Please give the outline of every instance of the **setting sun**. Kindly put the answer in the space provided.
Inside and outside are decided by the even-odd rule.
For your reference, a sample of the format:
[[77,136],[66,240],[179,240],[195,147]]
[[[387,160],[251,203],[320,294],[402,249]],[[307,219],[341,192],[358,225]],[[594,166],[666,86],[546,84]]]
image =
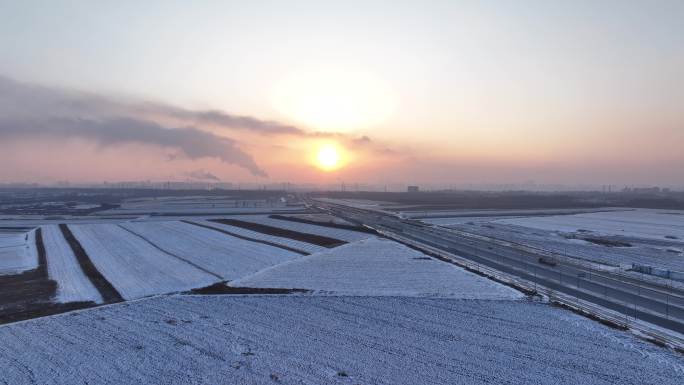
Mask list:
[[339,168],[341,159],[339,150],[334,145],[330,144],[325,144],[319,148],[317,154],[316,158],[317,166],[322,169],[326,171],[330,171]]

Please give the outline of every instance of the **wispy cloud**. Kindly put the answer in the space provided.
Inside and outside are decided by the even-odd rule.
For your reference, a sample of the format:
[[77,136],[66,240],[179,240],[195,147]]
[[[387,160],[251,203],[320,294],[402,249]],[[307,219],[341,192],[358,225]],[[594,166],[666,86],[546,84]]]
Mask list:
[[238,148],[233,140],[191,127],[181,128],[165,128],[153,122],[124,118],[99,120],[62,118],[10,120],[0,118],[0,138],[6,139],[39,138],[60,139],[67,138],[81,138],[93,141],[104,146],[119,145],[129,143],[137,143],[178,149],[190,159],[197,159],[207,157],[217,158],[226,163],[238,165],[248,170],[253,174],[259,176],[267,176],[266,172],[259,167],[250,155]]
[[198,125],[211,125],[231,129],[247,130],[263,134],[280,134],[304,136],[310,135],[306,131],[294,126],[272,121],[261,120],[253,117],[229,114],[223,111],[217,110],[191,110],[163,104],[147,102],[131,106],[131,111],[148,115],[156,116],[164,118],[171,118]]
[[266,172],[259,167],[251,155],[241,149],[237,140],[223,136],[225,131],[245,131],[269,137],[276,136],[290,136],[313,139],[333,139],[354,150],[385,156],[396,156],[396,152],[372,140],[367,136],[355,137],[348,134],[310,131],[292,125],[214,110],[193,110],[161,103],[140,101],[129,98],[120,98],[19,82],[0,76],[0,139],[36,137],[59,139],[78,137],[106,146],[128,143],[135,143],[172,148],[191,159],[210,157],[239,166],[258,176],[266,176]]
[[90,93],[68,90],[18,82],[0,75],[0,113],[6,114],[35,116],[35,114],[87,118],[117,117],[124,116],[147,120],[172,120],[183,125],[204,126],[209,125],[228,129],[249,131],[264,134],[278,134],[306,136],[319,134],[309,132],[295,126],[273,121],[262,120],[249,116],[237,115],[218,110],[192,110],[161,103],[128,99],[118,99]]
[[348,142],[353,146],[358,149],[363,149],[370,150],[375,153],[383,155],[390,156],[398,155],[398,152],[386,146],[375,143],[370,137],[366,136],[361,136],[361,137],[349,139]]
[[107,146],[129,143],[138,143],[177,149],[191,159],[210,157],[217,158],[224,162],[242,167],[250,171],[253,175],[266,176],[266,172],[260,168],[249,154],[239,148],[235,140],[190,126],[174,127],[165,127],[155,122],[137,117],[121,104],[102,97],[38,86],[24,84],[0,77],[0,139],[35,138],[39,137],[52,139],[81,138],[93,141],[100,145]]

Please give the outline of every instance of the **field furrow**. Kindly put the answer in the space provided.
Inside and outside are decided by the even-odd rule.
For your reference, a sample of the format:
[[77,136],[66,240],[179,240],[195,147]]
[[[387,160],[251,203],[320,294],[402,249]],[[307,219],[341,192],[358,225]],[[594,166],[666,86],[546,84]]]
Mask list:
[[321,251],[327,250],[327,248],[317,245],[309,243],[263,233],[235,226],[215,222],[206,220],[191,221],[203,226],[206,226],[224,230],[230,233],[249,238],[263,241],[279,245],[308,254],[315,253]]
[[258,215],[246,216],[236,216],[232,218],[247,222],[255,223],[288,230],[331,238],[347,242],[354,242],[369,238],[373,235],[368,233],[335,227],[335,225],[326,226],[303,222],[295,220],[279,219],[279,217],[274,218],[271,216]]
[[89,301],[97,303],[103,302],[102,297],[97,289],[84,273],[79,264],[77,259],[68,243],[57,225],[42,226],[43,241],[46,250],[48,273],[49,277],[57,283],[57,290],[56,301],[64,303],[68,302]]
[[207,286],[217,281],[217,278],[167,254],[118,226],[111,224],[101,224],[97,225],[76,225],[70,226],[71,230],[89,256],[96,268],[116,289],[124,299],[133,299],[158,294],[188,290],[199,287]]
[[[242,228],[269,235],[281,237],[325,247],[328,248],[334,248],[347,242],[335,238],[292,230],[284,227],[269,225],[251,221],[247,221],[231,218],[226,218],[224,219],[211,219],[212,222],[224,224]],[[283,225],[284,226],[288,225],[288,221],[281,225]]]
[[164,222],[132,222],[121,225],[127,229],[139,234],[168,252],[186,259],[201,267],[219,275],[225,280],[232,280],[255,272],[270,266],[284,262],[301,256],[300,254],[279,248],[226,235],[219,232],[182,222],[174,221]]

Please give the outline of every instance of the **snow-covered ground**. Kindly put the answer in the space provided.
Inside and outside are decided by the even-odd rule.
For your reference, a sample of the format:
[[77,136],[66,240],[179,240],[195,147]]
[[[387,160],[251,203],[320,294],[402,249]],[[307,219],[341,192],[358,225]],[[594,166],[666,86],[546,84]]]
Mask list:
[[299,232],[324,236],[349,242],[353,242],[369,238],[371,234],[344,229],[321,226],[298,222],[271,218],[267,215],[254,215],[250,216],[232,216],[229,218],[255,223],[291,230]]
[[615,266],[630,266],[634,263],[661,267],[673,270],[684,271],[684,255],[680,252],[672,252],[677,249],[673,247],[663,247],[646,243],[649,240],[644,240],[644,243],[636,243],[630,240],[634,247],[607,247],[579,239],[568,239],[566,234],[555,231],[544,230],[520,226],[504,224],[498,222],[480,223],[453,225],[447,227],[526,245],[572,257],[603,263]]
[[264,270],[250,276],[231,282],[231,286],[246,287],[281,288],[297,288],[329,293],[351,295],[370,295],[437,296],[476,299],[511,299],[524,297],[520,292],[471,273],[450,264],[430,258],[424,254],[393,241],[373,237],[278,265]]
[[[228,279],[233,287],[310,289],[313,293],[286,295],[161,296],[0,326],[0,383],[179,384],[451,384],[512,383],[605,384],[622,383],[667,385],[684,383],[684,363],[676,354],[550,305],[528,301],[517,291],[432,258],[398,243],[366,234],[256,216],[239,219],[353,242],[333,249],[198,219],[197,223],[313,253],[307,256],[186,223],[165,220],[137,221],[115,224],[82,224],[69,226],[99,271],[128,300],[156,294],[182,292]],[[42,227],[50,278],[58,282],[58,301],[102,300],[87,278],[56,225]],[[558,244],[570,244],[582,250],[613,249],[568,239],[554,232],[493,222],[485,231],[541,242],[555,236]],[[21,240],[7,238],[0,246]]]
[[126,299],[133,299],[156,294],[190,290],[190,289],[207,286],[221,280],[215,276],[201,270],[187,262],[163,252],[137,236],[114,224],[101,224],[97,225],[73,225],[69,226],[75,236],[79,241],[98,270],[117,290]]
[[11,216],[7,215],[3,216],[0,215],[0,226],[25,227],[27,231],[44,225],[57,225],[62,223],[73,224],[86,224],[109,223],[117,223],[136,218],[136,216],[108,217],[104,216],[100,217],[94,216],[51,216],[31,215],[21,216],[15,215]]
[[523,301],[493,301],[392,297],[248,296],[172,296],[154,298],[0,327],[0,383],[15,384],[113,384],[346,384],[405,385],[426,384],[648,384],[667,385],[684,383],[684,370],[681,356],[568,312],[542,304]]
[[297,218],[316,222],[327,223],[331,223],[345,225],[353,225],[352,223],[345,220],[339,217],[324,213],[319,213],[297,214],[290,214],[284,213],[286,214],[280,214],[293,218]]
[[182,257],[228,280],[232,280],[255,272],[267,267],[301,256],[300,254],[265,244],[253,242],[230,236],[216,231],[177,221],[169,221],[165,222],[133,222],[122,224],[126,228],[144,237],[166,251]]
[[390,214],[394,214],[387,207],[395,204],[391,202],[378,201],[374,201],[362,199],[345,199],[329,198],[319,197],[314,199],[316,201],[358,208],[368,210],[372,210]]
[[42,227],[42,233],[44,245],[46,250],[47,264],[49,277],[58,283],[56,301],[64,303],[68,302],[87,301],[92,301],[98,303],[102,303],[102,297],[98,291],[84,273],[81,268],[71,248],[64,238],[58,226],[56,225],[48,225]]
[[617,211],[555,216],[543,216],[522,218],[502,219],[497,222],[547,230],[574,232],[580,230],[588,230],[599,234],[612,235],[618,235],[662,240],[671,237],[684,241],[684,211],[668,210],[637,209],[626,211]]
[[399,213],[408,218],[433,219],[454,219],[458,220],[470,217],[474,218],[499,217],[516,217],[550,215],[562,215],[586,213],[601,211],[621,211],[626,209],[609,207],[607,208],[596,208],[588,209],[568,208],[546,209],[490,209],[472,210],[468,209],[452,210],[406,210]]
[[190,215],[200,213],[215,213],[219,214],[228,212],[235,213],[266,212],[284,212],[302,210],[304,206],[288,206],[283,202],[277,199],[267,200],[257,200],[237,199],[214,197],[199,196],[197,197],[178,197],[150,198],[136,199],[123,202],[120,207],[104,211],[99,212],[98,215],[122,214],[137,214],[156,213],[160,214],[177,213]]
[[35,243],[35,231],[31,231],[26,233],[0,233],[0,275],[8,275],[20,273],[24,271],[36,268],[38,264],[38,258]]
[[441,226],[447,226],[470,223],[475,223],[490,222],[499,219],[505,219],[518,218],[516,217],[474,217],[462,216],[462,217],[430,218],[420,218],[419,220],[424,223],[436,225]]
[[265,241],[281,245],[308,253],[315,253],[321,251],[327,250],[327,248],[313,244],[287,238],[275,236],[235,226],[223,224],[215,222],[203,220],[191,220],[202,225],[222,229],[231,233],[246,237]]

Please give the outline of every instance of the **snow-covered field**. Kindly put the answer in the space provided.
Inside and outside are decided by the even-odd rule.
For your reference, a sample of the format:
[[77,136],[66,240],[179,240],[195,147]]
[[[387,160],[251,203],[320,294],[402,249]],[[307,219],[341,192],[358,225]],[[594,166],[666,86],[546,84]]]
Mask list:
[[197,268],[187,262],[161,251],[137,236],[114,224],[102,224],[100,225],[69,225],[70,229],[79,241],[100,273],[110,282],[125,299],[133,299],[156,294],[188,290],[209,285],[221,279]]
[[436,296],[476,299],[513,299],[523,297],[520,292],[476,275],[455,266],[428,257],[424,254],[392,241],[373,237],[368,239],[338,247],[327,251],[307,256],[266,269],[248,277],[231,282],[231,286],[246,287],[279,288],[296,288],[313,290],[319,292],[349,295]]
[[144,237],[164,250],[184,258],[218,275],[227,280],[232,280],[255,272],[270,266],[301,256],[297,253],[260,243],[248,241],[190,224],[177,221],[169,221],[165,222],[133,222],[122,224],[126,228]]
[[[556,383],[561,384],[683,384],[684,366],[680,356],[564,310],[527,300],[517,291],[390,241],[364,233],[251,215],[232,218],[352,242],[332,249],[197,218],[188,219],[200,224],[311,253],[306,255],[229,235],[184,222],[146,218],[115,224],[74,224],[68,225],[98,270],[129,302],[0,326],[0,384],[61,384],[65,383],[116,384],[398,384]],[[56,225],[42,226],[49,276],[58,283],[56,301],[102,301]],[[495,222],[480,231],[533,242],[573,245],[583,253],[605,248],[607,255],[620,248],[608,248],[565,238],[556,232]],[[139,299],[156,294],[185,292],[224,280],[234,287],[309,289],[311,293],[288,295],[173,295]],[[29,250],[34,266],[37,259],[32,231],[28,241],[0,233],[0,258],[5,250]]]
[[28,230],[44,225],[57,225],[62,223],[73,224],[86,224],[109,223],[119,223],[126,220],[135,219],[136,216],[109,217],[105,216],[100,217],[96,216],[49,216],[47,217],[39,215],[27,216],[18,216],[0,216],[0,226],[24,227]]
[[567,239],[563,234],[558,232],[493,222],[491,223],[481,223],[454,225],[448,226],[451,228],[526,245],[561,254],[585,260],[598,262],[616,266],[630,266],[634,263],[661,267],[684,272],[684,254],[672,251],[676,249],[669,246],[665,248],[644,243],[633,243],[633,247],[607,247],[579,239]]
[[266,225],[295,231],[305,233],[319,235],[349,242],[353,242],[369,238],[371,234],[344,229],[314,225],[310,224],[291,221],[272,218],[266,215],[254,215],[250,216],[231,216],[230,219],[238,219],[244,221],[262,224]]
[[399,213],[408,218],[416,218],[432,220],[433,219],[445,219],[443,220],[453,219],[460,220],[464,218],[509,217],[539,216],[546,215],[562,215],[586,213],[590,213],[600,211],[622,211],[622,208],[609,208],[581,209],[574,208],[542,209],[491,209],[471,210],[467,209],[453,210],[406,210]]
[[90,301],[98,303],[102,303],[102,298],[97,290],[83,272],[72,250],[66,241],[57,225],[48,225],[42,227],[42,234],[46,252],[48,272],[50,278],[58,283],[56,301],[65,303],[67,302]]
[[[679,271],[684,271],[684,211],[643,209],[610,209],[604,208],[602,212],[586,213],[569,215],[504,217],[465,217],[420,219],[424,222],[518,243],[581,259],[627,268],[634,264],[641,264]],[[584,240],[581,238],[617,240],[633,247],[609,247]]]
[[345,220],[339,217],[324,213],[319,213],[297,214],[289,214],[280,214],[293,218],[297,218],[316,222],[327,223],[331,223],[345,225],[353,225],[352,223]]
[[301,210],[304,206],[288,206],[283,202],[277,199],[267,200],[260,200],[236,199],[216,197],[198,196],[196,197],[169,197],[152,199],[152,198],[135,199],[123,202],[120,207],[113,209],[100,212],[98,215],[121,214],[142,214],[151,213],[164,214],[173,213],[190,215],[199,213],[216,214],[231,212],[232,213],[269,212],[284,212]]
[[202,225],[222,229],[235,234],[253,239],[261,240],[277,244],[308,253],[315,253],[321,251],[327,250],[327,248],[313,244],[282,237],[275,236],[235,226],[223,224],[215,222],[203,220],[194,220],[192,221]]
[[636,210],[589,213],[584,214],[503,219],[497,222],[541,229],[568,232],[574,232],[580,230],[587,230],[600,234],[629,236],[634,237],[656,239],[670,239],[669,236],[684,241],[684,211],[668,210],[634,209]]
[[37,250],[35,244],[35,231],[31,231],[26,233],[0,233],[0,275],[7,275],[20,273],[24,271],[36,268],[38,264]]
[[392,213],[388,207],[395,204],[392,202],[376,201],[361,199],[343,199],[331,198],[320,197],[313,199],[316,201],[358,208],[362,209],[371,210],[387,213]]
[[681,384],[684,380],[684,370],[681,356],[568,312],[542,304],[524,301],[488,301],[395,297],[239,296],[173,296],[154,298],[0,327],[0,384],[64,384],[68,383],[117,384],[372,384],[376,385],[455,384]]
[[429,224],[440,226],[447,226],[470,223],[474,223],[489,222],[499,219],[509,219],[512,217],[470,217],[465,216],[461,217],[434,218],[420,218],[420,221]]

